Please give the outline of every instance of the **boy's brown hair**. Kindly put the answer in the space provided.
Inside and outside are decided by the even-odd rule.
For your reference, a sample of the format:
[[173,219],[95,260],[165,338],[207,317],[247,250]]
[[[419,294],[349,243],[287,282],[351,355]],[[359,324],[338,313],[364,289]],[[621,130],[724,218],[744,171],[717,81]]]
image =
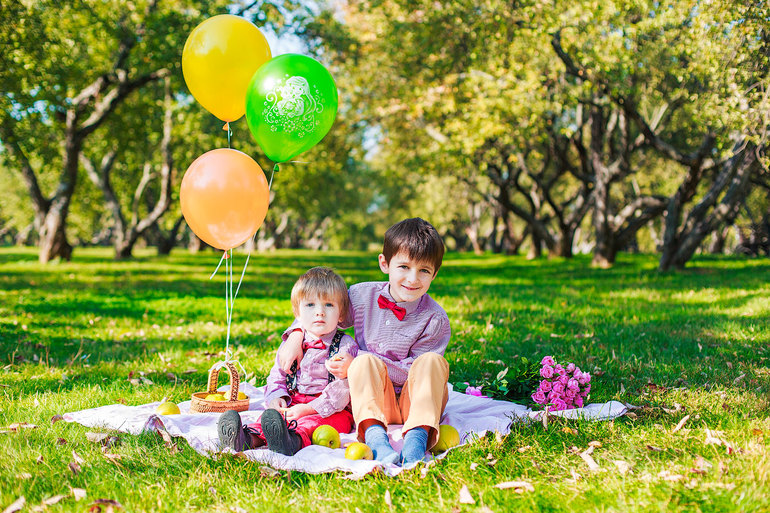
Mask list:
[[411,259],[418,262],[429,262],[434,266],[434,275],[441,266],[445,249],[442,239],[435,228],[428,222],[420,218],[409,218],[395,224],[386,231],[384,239],[383,254],[388,263],[394,255],[403,252]]
[[340,311],[340,322],[345,321],[349,312],[350,304],[347,286],[343,278],[328,267],[315,267],[310,269],[299,278],[293,287],[291,293],[291,301],[294,315],[299,317],[299,305],[302,300],[309,297],[317,297],[324,301],[334,301],[339,305]]

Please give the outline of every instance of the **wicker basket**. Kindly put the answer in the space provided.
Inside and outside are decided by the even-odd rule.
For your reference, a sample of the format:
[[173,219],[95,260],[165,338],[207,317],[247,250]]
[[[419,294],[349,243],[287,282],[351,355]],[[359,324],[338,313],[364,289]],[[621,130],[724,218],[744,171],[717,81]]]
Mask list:
[[235,397],[236,400],[222,401],[213,401],[204,399],[207,395],[217,393],[218,380],[220,368],[217,364],[209,371],[208,384],[208,392],[199,392],[192,394],[190,411],[194,413],[217,412],[223,412],[228,410],[243,411],[247,410],[249,406],[249,398],[237,400],[239,390],[240,379],[237,371],[234,365],[229,362],[224,362],[224,366],[228,369],[230,377],[230,398]]

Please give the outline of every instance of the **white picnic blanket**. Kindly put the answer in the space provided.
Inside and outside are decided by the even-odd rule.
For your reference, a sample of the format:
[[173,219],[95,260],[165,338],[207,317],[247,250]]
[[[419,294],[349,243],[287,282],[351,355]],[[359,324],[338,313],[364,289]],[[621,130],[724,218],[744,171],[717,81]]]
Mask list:
[[[216,424],[220,413],[189,413],[190,401],[178,404],[182,413],[177,415],[160,415],[155,412],[159,402],[135,406],[115,404],[63,414],[64,420],[92,427],[111,429],[133,434],[164,429],[173,437],[182,437],[200,454],[211,457],[220,452]],[[453,425],[461,435],[461,446],[489,432],[509,433],[512,421],[526,422],[540,420],[544,412],[531,410],[519,404],[462,394],[452,391],[450,386],[449,398],[441,423]],[[316,474],[339,470],[350,473],[349,478],[359,478],[379,468],[386,475],[394,476],[405,469],[395,465],[384,465],[377,461],[344,459],[344,450],[312,445],[301,450],[294,456],[285,456],[263,448],[245,451],[244,456],[251,460],[267,464],[276,469],[301,471]],[[622,416],[627,409],[623,403],[612,401],[602,404],[590,404],[580,409],[565,410],[551,414],[571,419],[608,420]],[[250,409],[240,413],[244,424],[255,422],[264,410],[264,387],[257,388],[247,383],[241,383],[241,389],[250,399]],[[390,425],[387,432],[395,450],[399,452],[403,443],[401,425]],[[355,433],[341,434],[342,445],[355,441]],[[441,459],[447,454],[444,453],[434,458]],[[430,454],[426,452],[426,459],[433,459]],[[220,390],[227,390],[229,386],[222,386]]]

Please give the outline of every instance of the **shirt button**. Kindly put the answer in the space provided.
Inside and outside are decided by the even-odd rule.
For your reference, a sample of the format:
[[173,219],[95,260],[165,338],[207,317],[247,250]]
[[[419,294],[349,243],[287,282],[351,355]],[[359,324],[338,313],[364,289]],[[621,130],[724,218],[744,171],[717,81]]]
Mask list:
[[388,325],[390,325],[390,320],[387,320],[385,324]]

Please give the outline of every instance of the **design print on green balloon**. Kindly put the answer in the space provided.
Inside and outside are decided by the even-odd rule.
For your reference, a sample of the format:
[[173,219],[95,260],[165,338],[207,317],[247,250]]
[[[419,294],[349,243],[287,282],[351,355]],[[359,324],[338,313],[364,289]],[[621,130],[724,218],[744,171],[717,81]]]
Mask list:
[[315,114],[323,112],[323,100],[319,94],[317,86],[313,86],[314,91],[311,95],[309,82],[303,77],[299,76],[288,77],[285,83],[278,82],[273,90],[267,94],[265,103],[266,109],[264,115],[265,121],[271,125],[271,131],[275,132],[279,130],[295,133],[297,137],[302,138],[308,133],[315,129],[320,123],[320,119]]
[[324,66],[314,59],[299,54],[284,54],[272,59],[259,68],[253,76],[246,94],[246,117],[250,131],[268,158],[277,163],[284,162],[313,147],[329,132],[336,116],[338,104],[337,88],[331,75]]

